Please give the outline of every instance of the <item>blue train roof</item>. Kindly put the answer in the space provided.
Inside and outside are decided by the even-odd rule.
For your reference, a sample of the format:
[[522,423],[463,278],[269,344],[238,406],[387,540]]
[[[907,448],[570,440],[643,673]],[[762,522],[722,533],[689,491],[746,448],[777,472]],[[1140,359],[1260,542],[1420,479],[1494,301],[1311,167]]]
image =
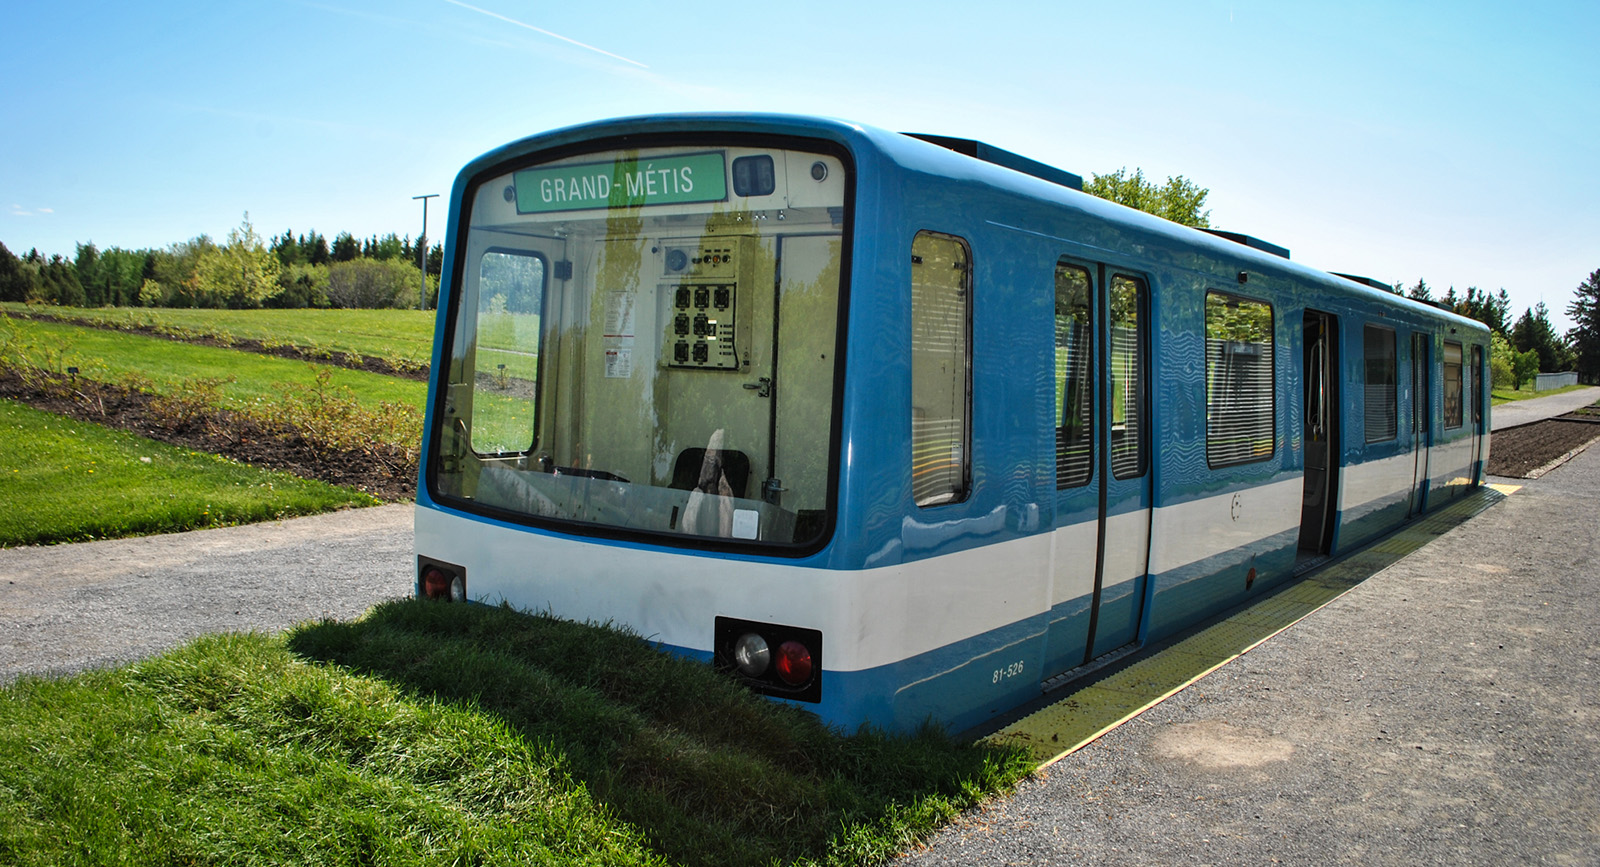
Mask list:
[[687,113],[624,117],[565,127],[524,138],[488,152],[467,164],[457,178],[453,196],[458,202],[473,177],[504,161],[547,149],[571,145],[594,139],[678,133],[762,133],[826,139],[848,147],[858,158],[886,169],[891,166],[959,182],[975,182],[1022,197],[1079,211],[1118,225],[1122,230],[1137,232],[1181,244],[1254,272],[1292,274],[1334,289],[1396,304],[1428,317],[1452,319],[1475,330],[1486,326],[1457,314],[1394,294],[1385,283],[1335,274],[1288,260],[1288,249],[1240,233],[1198,230],[1082,192],[1080,176],[975,140],[899,133],[839,119],[774,113]]

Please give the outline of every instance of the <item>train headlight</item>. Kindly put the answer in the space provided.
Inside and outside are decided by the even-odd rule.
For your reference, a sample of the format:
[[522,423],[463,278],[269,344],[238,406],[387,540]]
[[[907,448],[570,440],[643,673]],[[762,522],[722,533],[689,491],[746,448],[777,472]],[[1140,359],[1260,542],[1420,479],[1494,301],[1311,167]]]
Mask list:
[[738,670],[747,677],[759,677],[766,672],[770,664],[771,656],[768,644],[761,636],[753,633],[746,633],[739,637],[733,646],[733,660]]
[[776,667],[778,677],[790,686],[798,686],[808,682],[812,673],[812,657],[810,652],[800,641],[785,641],[778,647]]
[[761,694],[797,701],[815,703],[822,701],[825,666],[823,637],[821,631],[809,628],[732,618],[719,615],[714,618],[713,641],[713,663],[716,669],[732,676],[745,686]]

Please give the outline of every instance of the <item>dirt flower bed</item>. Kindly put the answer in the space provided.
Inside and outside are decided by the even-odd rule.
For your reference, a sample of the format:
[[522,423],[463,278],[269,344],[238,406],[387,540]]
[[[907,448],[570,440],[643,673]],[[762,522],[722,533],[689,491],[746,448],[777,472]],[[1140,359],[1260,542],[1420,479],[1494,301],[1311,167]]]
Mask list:
[[1490,459],[1487,470],[1491,475],[1528,479],[1530,474],[1555,460],[1600,438],[1600,413],[1579,412],[1568,416],[1495,431],[1491,436]]
[[17,400],[36,408],[130,432],[164,442],[363,491],[388,502],[414,498],[417,467],[414,451],[375,442],[360,449],[334,448],[306,437],[299,429],[242,413],[86,379],[45,374],[23,377],[13,370],[0,370],[0,396]]

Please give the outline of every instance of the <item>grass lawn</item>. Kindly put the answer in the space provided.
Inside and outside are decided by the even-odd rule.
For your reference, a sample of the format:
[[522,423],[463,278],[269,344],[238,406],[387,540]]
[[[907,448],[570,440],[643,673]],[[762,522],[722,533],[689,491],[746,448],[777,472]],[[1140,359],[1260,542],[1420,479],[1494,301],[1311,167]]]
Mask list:
[[426,400],[426,384],[405,379],[222,348],[176,342],[160,338],[47,322],[12,319],[0,321],[0,327],[10,332],[11,356],[29,352],[50,364],[34,362],[37,367],[77,366],[84,376],[112,383],[129,374],[150,380],[158,393],[178,390],[188,381],[219,379],[221,396],[239,406],[274,402],[288,386],[312,386],[319,371],[327,371],[332,386],[350,388],[360,402],[374,406],[384,401],[421,408]]
[[859,864],[878,862],[967,807],[1009,787],[1032,769],[1021,751],[956,743],[935,734],[892,738],[869,732],[844,737],[799,710],[758,698],[695,662],[660,654],[638,638],[614,630],[522,615],[505,609],[410,600],[382,604],[358,622],[308,624],[283,637],[214,635],[152,660],[66,679],[18,681],[0,695],[0,860],[9,866],[74,863],[739,865],[776,863]]
[[209,454],[193,452],[0,400],[0,503],[0,547],[153,534],[319,513],[343,507],[373,505],[379,501],[363,493],[233,462]]
[[22,314],[32,312],[121,327],[153,326],[164,330],[274,342],[310,349],[387,358],[395,357],[419,364],[430,362],[435,314],[431,311],[399,310],[228,310],[161,308],[102,308],[34,307],[18,303],[2,303],[0,311]]

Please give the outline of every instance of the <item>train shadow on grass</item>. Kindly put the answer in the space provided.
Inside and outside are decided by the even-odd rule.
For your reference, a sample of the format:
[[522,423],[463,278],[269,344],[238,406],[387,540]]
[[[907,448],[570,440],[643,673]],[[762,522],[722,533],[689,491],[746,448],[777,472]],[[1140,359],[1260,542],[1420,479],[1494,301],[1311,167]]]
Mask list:
[[324,622],[300,627],[289,636],[289,648],[304,657],[383,679],[418,697],[450,703],[490,715],[518,734],[529,747],[559,756],[564,770],[671,862],[687,864],[744,864],[808,860],[880,860],[956,813],[1026,776],[1036,765],[1024,751],[1011,746],[957,742],[934,730],[903,738],[866,730],[848,736],[828,728],[809,713],[755,697],[699,663],[668,655],[624,630],[527,615],[506,608],[407,600],[381,604],[357,622]]

